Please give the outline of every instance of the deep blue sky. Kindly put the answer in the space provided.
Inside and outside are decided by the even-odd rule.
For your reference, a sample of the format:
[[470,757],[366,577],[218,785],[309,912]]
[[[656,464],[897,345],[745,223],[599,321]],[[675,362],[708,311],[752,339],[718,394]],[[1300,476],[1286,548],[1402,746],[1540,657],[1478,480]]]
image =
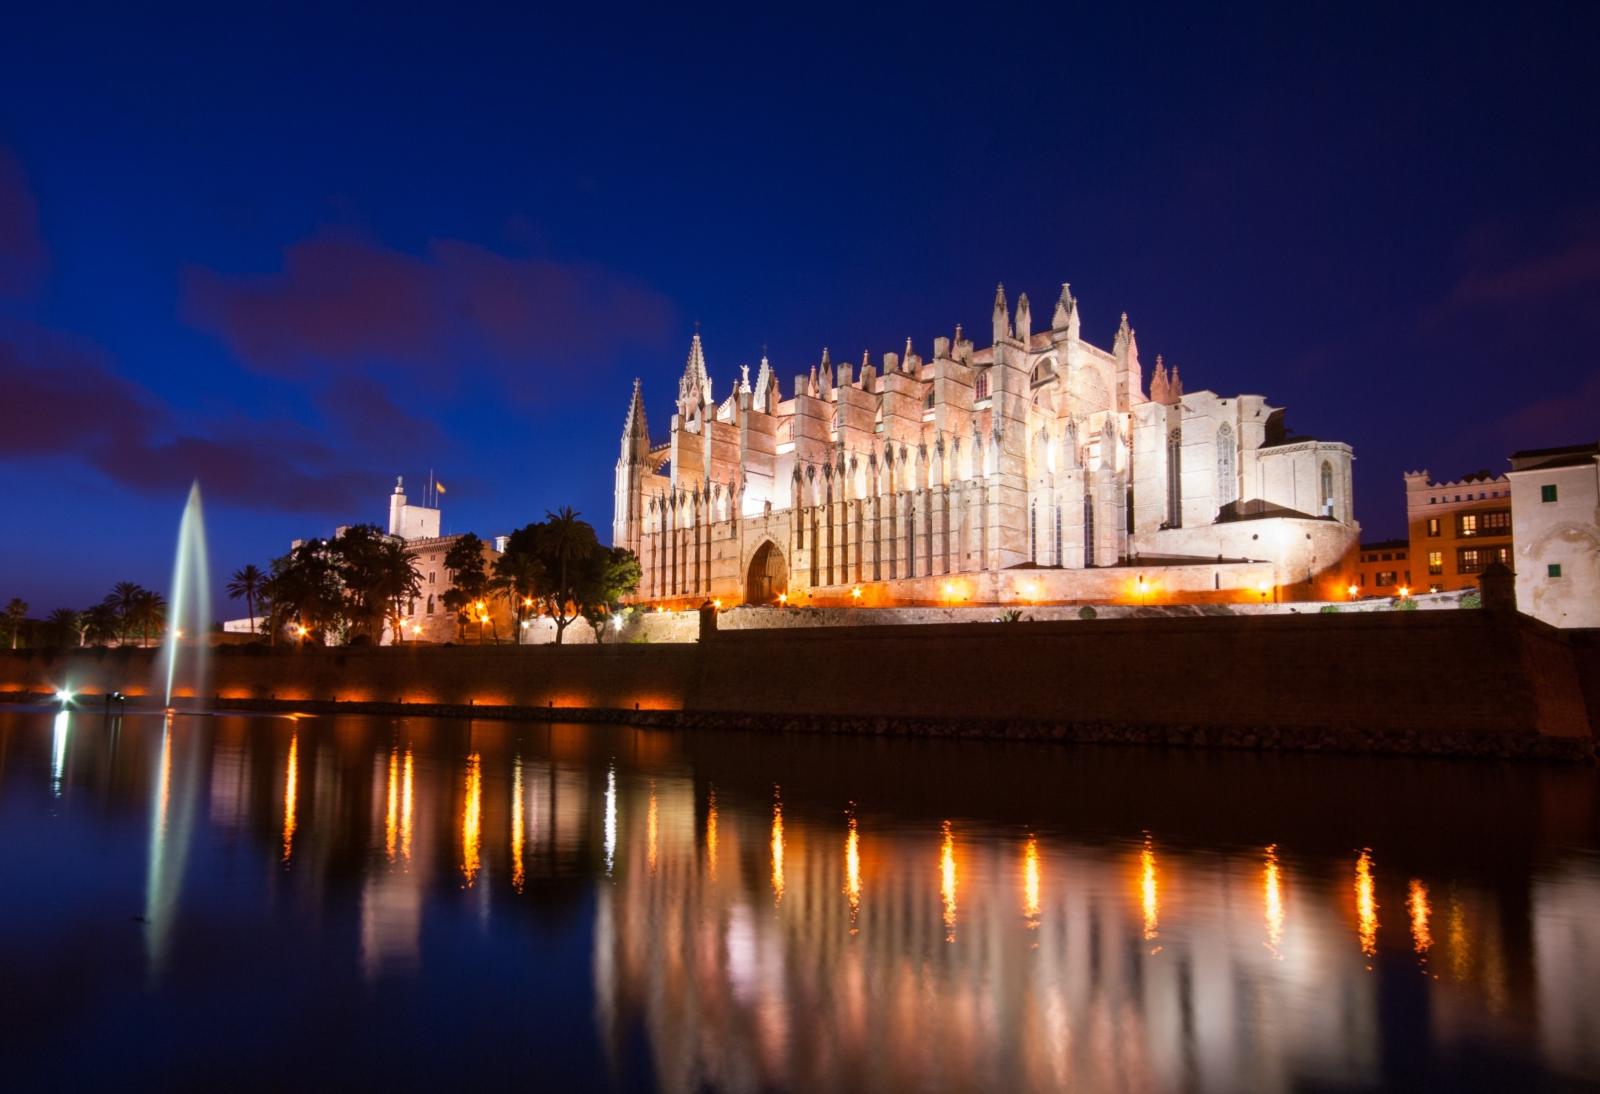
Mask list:
[[295,536],[383,516],[394,474],[446,481],[448,529],[501,533],[568,503],[608,530],[612,468],[632,376],[643,377],[653,430],[661,439],[695,319],[701,322],[717,396],[766,343],[785,387],[829,345],[836,360],[931,342],[960,321],[984,336],[996,280],[1048,310],[1061,281],[1072,281],[1089,339],[1108,346],[1120,311],[1130,313],[1147,366],[1158,352],[1181,367],[1187,388],[1266,394],[1298,430],[1355,445],[1357,513],[1372,538],[1403,531],[1402,470],[1500,468],[1509,450],[1600,435],[1600,76],[1600,6],[1273,6],[1245,13],[976,5],[796,11],[792,17],[590,6],[593,19],[452,7],[385,17],[218,7],[179,14],[38,4],[8,12],[0,53],[0,598],[23,595],[38,614],[91,603],[119,578],[165,588],[183,494],[195,474],[205,488],[215,569],[265,562]]

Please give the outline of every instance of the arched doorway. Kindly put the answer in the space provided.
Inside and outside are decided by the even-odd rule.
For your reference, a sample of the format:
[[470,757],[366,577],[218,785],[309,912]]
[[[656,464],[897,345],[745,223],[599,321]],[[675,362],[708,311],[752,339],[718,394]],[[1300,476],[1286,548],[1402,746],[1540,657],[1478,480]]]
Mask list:
[[777,603],[779,596],[787,592],[787,568],[783,555],[774,542],[768,540],[759,547],[752,558],[747,572],[746,589],[746,603],[760,605]]

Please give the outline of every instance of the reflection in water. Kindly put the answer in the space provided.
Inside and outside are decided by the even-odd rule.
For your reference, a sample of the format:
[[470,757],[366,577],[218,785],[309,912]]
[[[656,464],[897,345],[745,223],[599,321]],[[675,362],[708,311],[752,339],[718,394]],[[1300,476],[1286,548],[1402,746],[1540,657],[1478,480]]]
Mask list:
[[400,790],[399,755],[397,745],[389,754],[386,793],[385,832],[385,847],[387,859],[391,863],[396,862],[397,852],[400,804]]
[[1376,902],[1370,850],[1364,848],[1357,862],[1355,888],[1359,935],[1362,953],[1370,958],[1377,953],[1377,933],[1379,925],[1377,914],[1378,907]]
[[51,775],[52,791],[57,798],[61,796],[70,726],[70,714],[64,708],[55,717],[53,722]]
[[950,821],[944,820],[941,827],[942,835],[939,871],[942,909],[942,920],[946,933],[945,938],[947,942],[955,942],[957,918],[957,871],[954,850],[954,839]]
[[[1159,924],[1159,898],[1157,864],[1151,837],[1146,833],[1140,855],[1140,892],[1143,921],[1143,938],[1147,941],[1157,940]],[[1159,952],[1160,946],[1151,952]]]
[[1024,899],[1023,916],[1029,928],[1034,929],[1039,926],[1041,909],[1040,900],[1040,885],[1041,881],[1038,842],[1035,836],[1030,835],[1027,840],[1024,853]]
[[[39,925],[0,934],[8,990],[54,1011],[71,1003],[75,1036],[98,1042],[125,1021],[120,1004],[138,997],[142,1022],[192,1019],[198,983],[243,983],[285,1010],[352,973],[370,986],[348,998],[349,1045],[380,1037],[457,1053],[452,1074],[486,1087],[516,1053],[537,1053],[563,1088],[1149,1090],[1450,1089],[1473,1085],[1460,1060],[1488,1059],[1501,1089],[1578,1087],[1599,1079],[1600,861],[1590,826],[1600,791],[1564,812],[1564,802],[1509,795],[1493,817],[1494,840],[1471,831],[1460,765],[1409,767],[1400,801],[1434,781],[1431,810],[1383,812],[1377,824],[1325,807],[1296,816],[1281,802],[1242,819],[1208,789],[1182,801],[1167,755],[1009,749],[1004,792],[941,776],[950,756],[993,755],[977,748],[645,733],[589,726],[568,736],[509,725],[469,738],[447,722],[307,719],[283,745],[280,720],[130,720],[120,745],[74,724],[70,764],[58,765],[54,712],[9,717],[0,708],[0,854],[26,836],[51,843],[3,906]],[[145,875],[124,879],[135,912],[143,880],[147,963],[94,959],[121,870],[84,870],[127,853],[118,818],[150,827]],[[260,1053],[259,1009],[217,1007],[206,1021],[217,1052],[251,1055],[265,1086],[293,1086],[292,1064]],[[1427,967],[1377,960],[1376,857],[1391,865],[1409,929],[1389,940]],[[1227,776],[1234,811],[1301,766],[1281,759],[1252,780],[1250,761],[1207,756],[1206,777]],[[1103,764],[1161,789],[1159,808],[1094,789]],[[21,1053],[66,1088],[93,1088],[53,1044]],[[373,1085],[406,1086],[408,1058],[360,1062]],[[1360,947],[1351,947],[1351,848],[1362,848],[1353,879]],[[1516,788],[1547,774],[1497,771],[1494,785]],[[1472,844],[1430,851],[1430,827]],[[299,779],[298,732],[307,733],[307,777]],[[1012,791],[1043,767],[1035,797]],[[160,1085],[143,1070],[131,1087]]]
[[659,834],[658,811],[658,803],[653,779],[650,784],[650,791],[647,810],[647,866],[651,873],[656,872],[658,860],[658,838]]
[[770,839],[771,861],[771,884],[775,898],[775,904],[781,903],[785,891],[784,858],[785,851],[782,803],[780,799],[780,789],[775,785]]
[[845,852],[846,877],[845,888],[850,914],[850,932],[853,936],[858,931],[857,924],[861,901],[861,877],[858,828],[856,817],[852,814],[848,818]]
[[285,800],[282,830],[282,861],[287,864],[292,856],[293,844],[297,823],[298,747],[298,731],[292,733],[287,762],[285,781]]
[[412,854],[413,809],[414,800],[413,759],[411,749],[407,748],[404,756],[402,782],[400,824],[400,838],[401,854],[404,860],[410,862]]
[[614,762],[607,769],[604,824],[604,855],[605,871],[608,878],[613,873],[617,843],[617,796],[615,766]]
[[479,754],[475,752],[468,756],[461,830],[462,851],[461,870],[464,886],[471,887],[475,882],[481,867],[481,826],[482,786],[481,763]]
[[511,804],[512,810],[512,884],[515,891],[521,893],[525,883],[524,844],[525,837],[523,812],[524,808],[523,767],[521,758],[519,754],[514,760]]
[[164,969],[181,892],[189,850],[198,779],[192,763],[185,764],[184,776],[175,788],[175,732],[171,713],[164,718],[155,789],[151,809],[145,885],[144,925],[149,974],[155,979]]
[[706,858],[710,879],[715,880],[717,872],[718,840],[718,815],[715,789],[711,788],[708,797],[708,808],[706,824]]
[[1409,884],[1407,905],[1410,917],[1414,951],[1425,958],[1432,945],[1432,938],[1429,926],[1429,920],[1431,912],[1427,887],[1419,879],[1412,879]]
[[1281,887],[1281,877],[1276,844],[1267,847],[1264,874],[1264,910],[1266,925],[1266,948],[1276,958],[1281,959],[1280,947],[1282,939],[1284,923],[1284,910]]

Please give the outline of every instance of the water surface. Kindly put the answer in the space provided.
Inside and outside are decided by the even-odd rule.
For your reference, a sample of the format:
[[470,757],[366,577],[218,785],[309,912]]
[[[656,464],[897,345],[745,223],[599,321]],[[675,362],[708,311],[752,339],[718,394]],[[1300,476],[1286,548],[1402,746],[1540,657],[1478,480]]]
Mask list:
[[1007,744],[690,733],[422,719],[56,714],[0,710],[0,1085],[8,1089],[500,1088],[997,1090],[1572,1089],[1600,1082],[1600,876],[1595,772],[1572,767]]

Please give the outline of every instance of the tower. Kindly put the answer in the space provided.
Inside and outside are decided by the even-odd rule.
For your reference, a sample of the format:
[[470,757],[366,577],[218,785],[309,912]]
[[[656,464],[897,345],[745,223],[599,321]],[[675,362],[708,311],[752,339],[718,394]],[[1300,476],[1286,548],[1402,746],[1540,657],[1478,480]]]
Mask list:
[[650,444],[648,428],[642,397],[640,380],[635,379],[631,399],[621,435],[619,459],[616,466],[614,502],[613,545],[638,552],[643,506],[642,478],[646,471]]

